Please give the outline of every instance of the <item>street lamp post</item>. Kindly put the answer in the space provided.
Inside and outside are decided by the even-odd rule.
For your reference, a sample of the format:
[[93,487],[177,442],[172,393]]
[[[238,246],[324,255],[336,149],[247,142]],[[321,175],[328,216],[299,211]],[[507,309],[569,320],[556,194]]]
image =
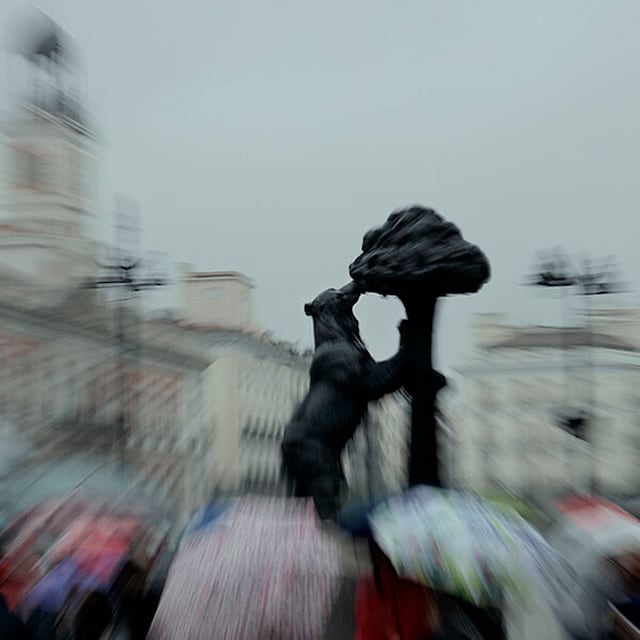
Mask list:
[[[129,390],[128,391],[127,359],[136,358],[136,349],[135,342],[128,339],[126,327],[126,301],[140,291],[157,288],[165,285],[166,281],[159,271],[159,265],[155,265],[155,274],[152,268],[146,276],[138,276],[141,265],[141,259],[133,258],[130,252],[123,248],[123,244],[129,244],[137,230],[132,215],[126,216],[120,210],[118,229],[118,249],[113,257],[105,263],[99,264],[104,276],[89,282],[87,286],[94,289],[115,288],[124,292],[124,296],[119,301],[117,314],[116,337],[118,348],[120,395],[120,410],[117,423],[117,440],[119,444],[119,456],[121,465],[125,467],[127,430],[130,425],[127,414]],[[124,201],[119,199],[120,204]]]

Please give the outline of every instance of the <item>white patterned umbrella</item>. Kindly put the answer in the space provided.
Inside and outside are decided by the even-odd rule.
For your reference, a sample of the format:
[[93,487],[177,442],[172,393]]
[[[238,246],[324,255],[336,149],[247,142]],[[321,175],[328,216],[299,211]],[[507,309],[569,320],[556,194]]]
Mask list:
[[244,498],[222,515],[214,526],[189,539],[178,554],[170,571],[162,598],[148,636],[149,640],[263,640],[313,640],[321,637],[340,587],[341,565],[338,545],[319,526],[313,503],[308,500]]
[[575,576],[565,560],[546,542],[542,536],[511,508],[497,508],[487,501],[468,493],[420,486],[386,502],[375,510],[370,520],[375,541],[392,563],[399,574],[427,585],[436,590],[464,598],[476,604],[500,606],[505,597],[529,597],[535,591],[546,597],[554,606],[566,606],[566,595],[575,589]]

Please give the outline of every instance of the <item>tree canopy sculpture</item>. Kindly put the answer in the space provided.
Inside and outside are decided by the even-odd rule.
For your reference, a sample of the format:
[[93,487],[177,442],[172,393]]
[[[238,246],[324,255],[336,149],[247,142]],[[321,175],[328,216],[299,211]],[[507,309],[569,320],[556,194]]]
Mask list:
[[408,347],[411,357],[404,386],[412,398],[411,444],[409,466],[409,485],[422,484],[441,485],[438,465],[435,414],[435,397],[446,382],[443,376],[432,369],[432,339],[434,315],[438,298],[446,295],[477,292],[490,277],[490,267],[487,258],[478,247],[464,240],[458,228],[430,209],[418,205],[392,213],[381,227],[370,230],[363,238],[362,252],[349,267],[350,274],[357,286],[364,291],[397,296],[404,305],[409,323],[414,326]]
[[[411,447],[409,465],[409,483],[440,485],[435,424],[435,397],[445,383],[444,377],[432,368],[432,331],[437,299],[445,295],[477,292],[490,276],[489,263],[480,249],[464,240],[457,227],[429,209],[416,206],[391,214],[384,225],[368,232],[364,237],[361,253],[348,269],[354,281],[340,289],[328,289],[305,306],[305,312],[314,322],[315,352],[311,366],[309,391],[287,425],[282,445],[283,465],[289,479],[294,482],[296,496],[313,497],[321,518],[333,518],[339,507],[339,495],[344,483],[341,461],[342,452],[364,417],[369,402],[404,387],[412,399]],[[400,324],[400,347],[398,353],[387,361],[375,363],[362,341],[353,309],[361,294],[366,291],[399,297],[407,311],[407,319]]]

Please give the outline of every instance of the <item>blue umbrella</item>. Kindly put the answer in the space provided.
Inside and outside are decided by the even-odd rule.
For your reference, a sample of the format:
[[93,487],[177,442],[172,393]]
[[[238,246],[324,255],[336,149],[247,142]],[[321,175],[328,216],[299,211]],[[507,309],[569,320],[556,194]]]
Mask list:
[[221,515],[238,501],[234,499],[219,499],[211,502],[197,511],[186,526],[183,535],[183,539],[194,534],[202,531],[215,523]]
[[336,524],[355,537],[367,538],[371,537],[371,529],[369,517],[377,507],[384,503],[389,496],[382,496],[368,500],[354,501],[346,504],[337,515],[336,520]]
[[80,565],[76,560],[70,558],[62,561],[42,578],[28,593],[23,601],[27,609],[36,609],[49,612],[60,612],[68,597],[75,587],[85,591],[105,590],[105,586],[91,576],[84,573]]

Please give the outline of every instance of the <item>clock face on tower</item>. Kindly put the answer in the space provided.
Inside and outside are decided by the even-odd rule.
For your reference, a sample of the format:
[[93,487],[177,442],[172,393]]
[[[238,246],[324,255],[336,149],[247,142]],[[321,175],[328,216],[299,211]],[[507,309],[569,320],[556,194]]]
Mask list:
[[29,294],[24,298],[30,298],[34,305],[42,305],[66,295],[81,279],[86,278],[91,249],[85,233],[85,212],[92,210],[86,195],[86,163],[90,156],[79,137],[63,128],[59,122],[49,120],[36,113],[26,112],[10,134],[7,147],[10,172],[6,206],[1,221],[7,231],[0,238],[0,272],[30,285]]
[[66,144],[59,139],[55,139],[47,145],[46,141],[38,146],[32,143],[19,142],[13,146],[11,157],[12,185],[18,192],[27,192],[54,193],[59,196],[84,199],[88,197],[88,186],[87,182],[88,170],[91,163],[91,156],[83,150],[72,144]]

